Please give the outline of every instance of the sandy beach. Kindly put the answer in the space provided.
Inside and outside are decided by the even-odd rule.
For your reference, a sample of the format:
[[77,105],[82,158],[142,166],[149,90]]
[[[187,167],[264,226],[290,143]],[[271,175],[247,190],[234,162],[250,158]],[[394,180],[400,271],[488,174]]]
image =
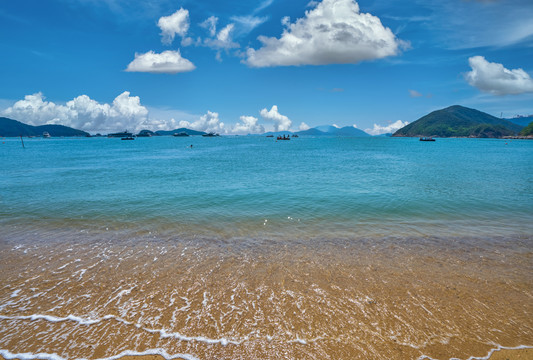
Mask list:
[[[483,359],[490,360],[529,360],[533,359],[533,349],[528,348],[526,349],[516,349],[512,350],[508,349],[504,349],[493,352],[490,357],[483,357]],[[158,355],[140,355],[138,356],[124,356],[119,358],[119,360],[169,360],[171,359],[166,359],[162,356]],[[0,355],[0,360],[32,360],[34,359],[26,358],[22,359],[18,358],[11,358],[7,359],[1,356]],[[449,358],[437,358],[435,359],[444,360]],[[175,359],[180,359],[180,357],[176,357]],[[482,359],[480,358],[474,358],[477,359]]]
[[[49,242],[13,245],[1,243],[3,287],[2,309],[0,315],[0,349],[9,349],[10,353],[56,354],[61,357],[96,359],[114,357],[126,350],[140,354],[153,349],[197,359],[277,359],[281,357],[292,359],[332,358],[337,359],[418,359],[483,358],[498,345],[511,348],[532,343],[530,253],[519,250],[528,244],[527,238],[499,243],[468,239],[477,246],[465,252],[461,239],[443,239],[446,245],[441,247],[438,239],[419,239],[399,239],[383,241],[347,240],[308,241],[281,245],[272,240],[259,247],[243,247],[240,241],[228,239],[162,239],[147,235],[117,234],[103,242],[101,233],[79,235],[76,242],[61,240],[61,247]],[[530,356],[532,350],[504,352],[513,358]]]

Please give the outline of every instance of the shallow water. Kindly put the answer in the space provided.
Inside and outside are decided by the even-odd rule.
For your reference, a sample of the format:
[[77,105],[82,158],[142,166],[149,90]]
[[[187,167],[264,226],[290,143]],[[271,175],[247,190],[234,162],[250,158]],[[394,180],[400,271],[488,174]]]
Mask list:
[[123,142],[115,139],[27,139],[25,151],[15,139],[6,139],[0,148],[3,166],[0,190],[0,356],[43,354],[49,358],[110,358],[122,353],[157,352],[169,357],[208,359],[288,358],[311,359],[467,358],[488,356],[490,349],[533,345],[533,161],[533,142],[471,139],[439,139],[434,143],[419,143],[417,139],[363,138],[301,138],[279,143],[262,137],[182,138],[164,137]]

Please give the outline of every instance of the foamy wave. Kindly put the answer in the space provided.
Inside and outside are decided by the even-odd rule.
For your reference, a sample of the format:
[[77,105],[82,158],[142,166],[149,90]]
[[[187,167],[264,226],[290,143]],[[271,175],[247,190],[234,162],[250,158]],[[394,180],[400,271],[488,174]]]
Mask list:
[[[199,342],[209,344],[219,344],[223,346],[231,345],[240,345],[250,338],[246,337],[241,340],[232,340],[224,338],[214,339],[201,336],[188,336],[175,332],[169,332],[163,329],[155,329],[144,327],[142,325],[134,323],[113,315],[107,315],[101,318],[93,319],[88,319],[73,315],[69,315],[65,317],[59,317],[50,315],[34,314],[35,315],[19,316],[8,316],[0,315],[0,320],[28,320],[32,321],[39,320],[43,320],[51,322],[58,322],[71,321],[76,322],[81,325],[92,325],[109,320],[114,320],[125,325],[134,326],[143,331],[153,334],[159,334],[161,338],[173,338],[181,341],[192,342]],[[317,338],[307,340],[297,337],[296,339],[287,341],[287,343],[298,343],[304,345],[324,339],[321,337],[315,337]],[[267,335],[266,339],[270,342],[273,338]],[[45,358],[54,360],[57,358]]]
[[216,339],[212,339],[201,336],[191,337],[187,336],[177,333],[169,333],[164,330],[160,329],[153,329],[141,328],[144,330],[151,333],[159,333],[162,338],[174,338],[183,341],[189,342],[194,341],[201,342],[209,344],[220,344],[223,346],[230,344],[239,345],[248,339],[246,337],[244,340],[238,341],[229,340],[225,338]]
[[[192,360],[200,360],[191,354],[168,354],[166,350],[162,349],[150,349],[142,352],[139,352],[131,350],[127,350],[113,356],[96,359],[97,360],[116,360],[126,356],[134,356],[157,355],[161,356],[167,360],[177,359]],[[0,349],[0,354],[4,359],[9,360],[13,359],[28,360],[36,359],[43,360],[69,360],[56,354],[42,353],[13,353],[8,350]]]
[[[482,357],[475,357],[473,356],[468,358],[467,360],[489,360],[490,358],[495,352],[503,350],[512,350],[529,349],[533,349],[533,346],[524,345],[520,345],[516,347],[507,347],[495,344],[497,347],[490,350],[486,356]],[[418,358],[418,360],[436,360],[426,355],[423,355]],[[457,360],[459,359],[453,358],[449,360]]]
[[182,341],[193,342],[191,341],[201,342],[209,344],[220,344],[223,346],[230,344],[239,345],[248,339],[248,337],[240,341],[229,340],[225,338],[213,339],[201,336],[188,336],[175,332],[168,332],[163,329],[153,329],[141,326],[140,324],[135,324],[114,315],[107,315],[101,318],[95,319],[87,319],[72,315],[69,315],[65,317],[60,317],[49,315],[33,314],[35,315],[21,316],[6,316],[0,315],[0,320],[28,320],[32,321],[37,320],[43,320],[51,322],[58,322],[71,321],[76,322],[81,325],[93,325],[108,320],[113,320],[128,325],[133,325],[139,329],[153,334],[158,333],[163,338],[173,338]]
[[[294,340],[291,340],[287,342],[290,343],[298,343],[304,345],[306,345],[313,342],[316,342],[323,339],[322,337],[315,337],[317,338],[306,340],[298,337]],[[267,341],[271,341],[271,337],[267,337]]]
[[102,318],[96,319],[85,319],[77,316],[71,315],[64,317],[58,317],[49,315],[33,314],[35,315],[21,316],[6,316],[0,315],[0,319],[11,320],[32,320],[30,321],[39,320],[45,320],[51,322],[58,322],[71,321],[79,323],[81,325],[90,325],[98,323],[105,320],[114,319],[121,320],[123,319],[118,319],[112,315],[107,315]]

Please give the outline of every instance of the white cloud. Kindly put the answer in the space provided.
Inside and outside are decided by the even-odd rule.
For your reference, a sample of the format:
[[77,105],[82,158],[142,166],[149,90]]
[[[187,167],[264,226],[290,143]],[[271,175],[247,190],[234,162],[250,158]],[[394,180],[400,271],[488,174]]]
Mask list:
[[265,129],[262,125],[258,124],[258,118],[251,116],[241,116],[240,119],[241,123],[237,123],[232,130],[233,133],[238,134],[253,134],[264,133]]
[[221,49],[228,49],[241,47],[237,43],[233,42],[232,37],[232,33],[234,29],[235,25],[232,23],[224,27],[217,33],[216,38],[209,38],[204,40],[205,45],[211,48],[220,50]]
[[482,56],[469,57],[469,64],[473,70],[465,74],[465,78],[470,85],[475,87],[482,91],[497,95],[522,94],[522,93],[533,92],[533,79],[522,68],[510,70],[505,68],[502,64],[489,62]]
[[304,131],[310,129],[310,127],[304,122],[302,122],[299,126],[299,130],[302,131]]
[[199,131],[219,133],[226,133],[225,124],[219,120],[219,114],[215,112],[207,111],[207,113],[194,122],[185,121],[181,121],[178,123],[178,127],[183,127]]
[[274,131],[288,131],[292,125],[292,121],[286,116],[279,113],[277,105],[273,105],[270,111],[265,108],[260,111],[261,116],[266,119],[274,122]]
[[221,30],[217,35],[217,40],[225,44],[229,42],[231,42],[231,32],[232,32],[234,28],[234,24],[229,24]]
[[238,29],[239,34],[247,34],[260,25],[267,21],[269,17],[263,16],[265,17],[261,17],[250,15],[244,16],[234,16],[230,19],[235,22],[239,27],[239,31]]
[[263,10],[271,5],[274,1],[275,0],[264,0],[255,10],[254,8],[254,13],[257,13]]
[[258,51],[250,47],[247,51],[247,59],[243,61],[250,66],[255,67],[302,65],[318,65],[348,63],[353,63],[396,55],[403,43],[397,39],[390,29],[383,26],[379,18],[367,13],[360,13],[359,6],[355,0],[324,0],[313,9],[306,11],[305,16],[292,23],[286,18],[283,22],[287,25],[280,38],[260,36],[259,39],[263,46]]
[[158,27],[161,29],[162,43],[168,45],[172,43],[174,39],[176,34],[182,37],[186,35],[190,25],[189,18],[189,14],[188,10],[181,8],[175,12],[171,16],[161,17],[158,22]]
[[46,101],[42,93],[25,96],[24,100],[17,101],[10,107],[3,111],[3,115],[32,125],[59,124],[91,132],[108,132],[128,130],[132,131],[140,129],[149,122],[147,109],[140,102],[140,97],[130,95],[129,91],[125,91],[114,99],[112,104],[102,104],[85,95],[78,96],[64,105]]
[[365,129],[365,132],[372,135],[377,135],[389,133],[393,133],[396,131],[409,124],[409,122],[405,121],[405,122],[398,120],[397,121],[386,126],[382,126],[377,124],[374,124],[372,129]]
[[424,96],[421,93],[415,90],[408,90],[409,92],[410,97],[415,98]]
[[218,20],[218,18],[214,16],[210,16],[210,17],[200,24],[200,26],[206,29],[208,29],[209,32],[211,37],[215,37],[216,33],[216,28]]
[[168,50],[159,54],[152,51],[142,54],[135,53],[135,59],[130,63],[125,71],[130,72],[166,73],[172,74],[191,71],[195,69],[195,65],[190,61],[182,57],[179,50],[175,51]]

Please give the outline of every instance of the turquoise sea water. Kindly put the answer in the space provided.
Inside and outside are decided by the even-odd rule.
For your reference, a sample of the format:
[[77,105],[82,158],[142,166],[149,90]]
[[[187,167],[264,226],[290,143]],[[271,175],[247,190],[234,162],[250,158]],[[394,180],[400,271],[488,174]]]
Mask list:
[[433,143],[420,142],[414,138],[301,138],[280,142],[264,137],[247,136],[210,138],[195,137],[183,138],[164,137],[142,138],[132,141],[102,138],[25,139],[25,150],[18,139],[3,139],[0,148],[1,165],[0,190],[0,221],[27,224],[52,223],[114,228],[125,226],[137,226],[151,230],[164,228],[186,233],[216,233],[228,236],[247,235],[343,235],[358,236],[397,234],[416,235],[482,235],[531,234],[533,230],[533,142],[525,140],[463,139],[439,139]]

